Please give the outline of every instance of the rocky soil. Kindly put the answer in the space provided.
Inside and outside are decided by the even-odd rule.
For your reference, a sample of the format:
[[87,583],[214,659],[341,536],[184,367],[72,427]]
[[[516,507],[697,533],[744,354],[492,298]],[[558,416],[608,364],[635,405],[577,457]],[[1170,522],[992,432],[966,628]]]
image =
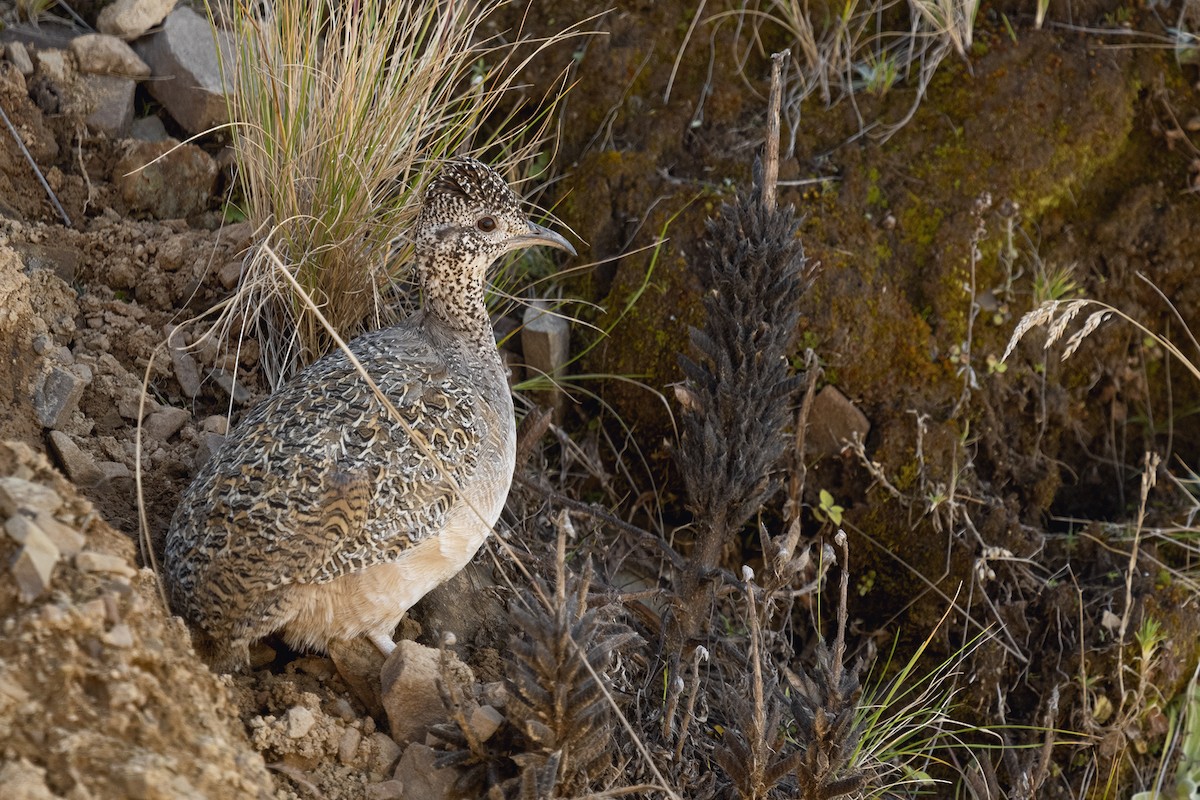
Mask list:
[[[1097,714],[1097,698],[1115,692],[1111,613],[1124,611],[1126,542],[1100,523],[1127,524],[1135,515],[1143,449],[1159,450],[1178,475],[1200,462],[1200,387],[1133,329],[1105,329],[1064,366],[1029,344],[1006,369],[997,363],[1015,323],[1054,270],[1069,267],[1070,296],[1100,297],[1181,342],[1200,320],[1197,66],[1162,49],[1117,47],[1121,38],[1066,29],[1033,31],[1025,8],[986,4],[969,58],[948,60],[910,123],[887,141],[855,136],[864,118],[896,118],[912,99],[903,91],[834,106],[806,105],[780,197],[806,214],[802,234],[819,276],[804,302],[803,339],[825,370],[811,421],[806,509],[821,508],[823,488],[843,512],[856,560],[853,624],[864,642],[902,626],[918,642],[935,628],[962,585],[978,591],[962,615],[1008,626],[1010,639],[981,644],[972,663],[979,680],[963,701],[975,719],[1086,730],[1092,742],[1071,745],[1042,796],[1098,796],[1089,775],[1151,768],[1166,736],[1158,715],[1126,720],[1115,734]],[[463,718],[481,740],[506,735],[503,654],[511,624],[499,589],[481,564],[429,605],[407,632],[436,647],[405,646],[385,665],[358,651],[315,657],[264,644],[246,676],[215,676],[193,652],[184,623],[166,613],[147,555],[159,545],[179,493],[244,410],[266,394],[253,330],[235,344],[209,335],[201,315],[236,289],[252,226],[225,221],[232,160],[219,131],[179,145],[224,120],[216,63],[180,56],[204,20],[186,7],[120,1],[99,12],[79,9],[100,34],[44,19],[34,27],[1,3],[0,105],[21,140],[0,129],[0,558],[0,780],[8,798],[443,797],[460,773],[437,769],[424,729],[447,718],[435,682],[457,675]],[[687,45],[670,100],[663,100],[695,3],[630,3],[596,23],[607,33],[530,66],[530,82],[545,86],[574,57],[580,77],[563,118],[559,214],[589,243],[598,266],[568,288],[605,308],[588,321],[612,332],[576,370],[637,377],[594,385],[603,405],[583,400],[561,413],[563,453],[576,433],[588,499],[622,497],[618,516],[649,528],[688,522],[671,450],[674,407],[637,384],[667,393],[700,310],[689,265],[708,215],[749,177],[750,154],[761,144],[766,60],[727,26],[706,27]],[[1186,556],[1161,541],[1128,587],[1136,614],[1165,624],[1171,644],[1154,677],[1166,706],[1195,667],[1197,632]],[[535,1],[531,18],[550,26],[606,8],[603,3]],[[1082,11],[1097,28],[1121,12],[1134,30],[1150,29],[1149,11],[1100,2]],[[1177,491],[1150,512],[1167,529],[1189,498]],[[719,783],[681,767],[673,778],[711,797]],[[515,497],[513,519],[545,516],[539,500]],[[454,629],[464,664],[429,636]],[[601,564],[635,548],[592,542]],[[655,586],[654,568],[627,570],[628,584]],[[843,446],[856,433],[866,441],[863,459]],[[481,606],[465,616],[460,593],[469,590]],[[758,557],[753,540],[730,564]],[[1085,688],[1071,683],[1083,671],[1100,678]],[[768,30],[764,46],[783,46],[781,33]],[[811,515],[814,539],[832,533]],[[140,508],[151,540],[138,542]],[[1142,743],[1134,757],[1113,741]]]

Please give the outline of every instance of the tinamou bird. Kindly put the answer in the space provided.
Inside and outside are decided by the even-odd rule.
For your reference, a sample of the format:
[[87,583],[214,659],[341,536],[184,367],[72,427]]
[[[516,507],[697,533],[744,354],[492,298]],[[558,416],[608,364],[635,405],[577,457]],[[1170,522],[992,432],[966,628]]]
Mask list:
[[246,665],[250,643],[277,632],[296,649],[326,650],[331,641],[366,635],[386,654],[394,648],[392,632],[411,605],[466,566],[488,536],[504,505],[514,472],[516,434],[512,399],[483,298],[487,270],[502,254],[540,244],[576,253],[563,236],[528,220],[515,193],[495,171],[475,159],[461,158],[446,163],[426,191],[414,230],[414,263],[424,307],[401,324],[356,337],[347,347],[389,402],[382,402],[344,351],[334,350],[297,374],[245,416],[183,494],[166,538],[165,567],[171,605],[198,630],[197,643],[219,670]]

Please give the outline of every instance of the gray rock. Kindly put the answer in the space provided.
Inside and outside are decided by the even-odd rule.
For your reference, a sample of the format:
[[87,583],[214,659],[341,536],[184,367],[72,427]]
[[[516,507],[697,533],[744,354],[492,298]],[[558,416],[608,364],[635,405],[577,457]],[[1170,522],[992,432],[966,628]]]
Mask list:
[[407,746],[393,776],[403,784],[406,797],[419,798],[423,800],[442,800],[453,796],[454,784],[458,776],[457,772],[450,768],[439,769],[434,766],[439,755],[437,751],[423,744],[415,743]]
[[84,34],[72,40],[70,47],[78,62],[80,71],[86,73],[118,76],[135,79],[149,77],[151,73],[150,67],[139,57],[128,44],[117,37],[103,34]]
[[136,51],[151,68],[156,80],[147,83],[150,92],[189,134],[199,133],[230,121],[225,95],[232,90],[228,83],[233,73],[232,65],[228,65],[223,76],[217,49],[230,54],[236,51],[235,41],[227,31],[215,30],[209,21],[187,8],[181,7],[172,12],[166,19],[161,30],[135,44]]
[[97,464],[103,475],[102,482],[108,482],[124,480],[132,480],[132,474],[129,468],[124,464],[120,462],[110,461],[102,461]]
[[355,697],[367,710],[372,717],[383,718],[384,712],[381,696],[380,674],[384,659],[378,648],[371,643],[363,636],[348,640],[335,640],[329,644],[328,653],[335,669]]
[[224,435],[214,433],[205,431],[200,434],[200,442],[195,455],[195,468],[198,469],[202,466],[219,451],[224,443],[225,439]]
[[83,487],[90,487],[96,485],[103,477],[93,458],[82,450],[68,435],[60,431],[51,431],[49,435],[50,444],[60,461],[67,476],[77,485]]
[[312,711],[302,706],[295,706],[289,709],[285,717],[286,735],[290,738],[295,739],[302,738],[310,732],[316,723],[316,719]]
[[6,43],[4,51],[6,58],[15,66],[20,74],[25,77],[30,77],[34,72],[34,65],[26,47],[23,43],[14,41]]
[[116,624],[101,637],[103,642],[109,646],[121,649],[126,649],[130,648],[134,645],[135,641],[132,628],[126,623],[122,622]]
[[90,573],[106,573],[120,575],[132,579],[136,572],[124,558],[116,555],[91,551],[82,551],[75,556],[75,565],[81,572]]
[[[538,300],[531,303],[524,311],[521,339],[527,375],[530,379],[544,376],[555,377],[561,375],[569,357],[570,326],[568,320],[551,310],[549,303]],[[559,390],[554,389],[539,393],[537,401],[553,408],[556,418],[561,420],[564,406],[564,394]]]
[[92,372],[86,365],[79,364],[68,367],[53,366],[34,392],[34,411],[39,422],[46,428],[60,428],[76,409],[85,389],[92,379]]
[[68,85],[74,76],[74,69],[66,51],[58,49],[42,49],[37,51],[37,67],[39,72],[59,85]]
[[560,374],[569,356],[569,346],[570,326],[568,321],[558,313],[553,311],[547,301],[535,300],[524,310],[521,340],[525,361],[530,377]]
[[504,722],[504,716],[495,708],[489,705],[485,705],[475,708],[469,719],[469,725],[479,741],[484,742],[491,738]]
[[[383,690],[382,700],[389,722],[392,737],[396,742],[405,743],[423,740],[429,726],[446,720],[446,711],[437,685],[441,674],[438,650],[407,640],[401,640],[385,662],[380,676]],[[469,685],[475,681],[470,669],[451,653],[447,671],[450,679],[462,685]]]
[[37,529],[39,535],[45,535],[36,524],[33,520],[23,514],[18,513],[8,518],[4,525],[4,530],[12,540],[19,544],[23,544]]
[[143,403],[143,394],[140,388],[127,387],[117,390],[117,410],[120,416],[128,420],[135,421],[139,420],[139,411],[143,417],[158,410],[161,406],[154,398],[147,395]]
[[358,749],[362,739],[361,731],[357,728],[352,726],[347,726],[344,730],[339,740],[338,749],[338,759],[340,763],[347,766],[351,765],[356,761]]
[[165,407],[160,410],[148,416],[143,425],[143,432],[150,437],[161,442],[165,442],[182,429],[185,424],[191,420],[191,415],[187,410],[171,407]]
[[235,260],[227,262],[219,269],[217,277],[225,289],[232,289],[236,287],[241,278],[243,264],[241,260]]
[[201,380],[199,368],[195,358],[186,350],[181,333],[168,325],[165,332],[174,371],[184,396],[193,399],[199,395],[201,388]]
[[866,416],[842,393],[834,385],[827,385],[815,397],[810,412],[805,444],[807,452],[820,456],[837,456],[855,435],[864,441],[872,426]]
[[250,393],[241,382],[237,382],[233,374],[223,369],[218,369],[214,371],[214,377],[217,383],[233,400],[237,405],[244,405],[250,401],[251,397]]
[[390,774],[401,755],[401,748],[386,734],[379,731],[370,735],[370,740],[375,749],[376,755],[372,765],[372,771],[376,774],[383,776]]
[[393,779],[374,784],[371,784],[366,787],[366,796],[367,800],[402,800],[406,796],[404,790],[404,782]]
[[114,167],[112,179],[122,199],[132,210],[145,212],[157,219],[174,219],[187,217],[203,212],[209,204],[217,175],[217,168],[213,159],[199,147],[168,139],[160,142],[133,141],[123,156]]
[[31,274],[38,270],[50,270],[68,284],[74,283],[78,273],[88,258],[83,251],[71,243],[50,241],[38,243],[22,242],[12,242],[11,246],[19,252],[26,268],[27,274]]
[[63,557],[72,558],[80,552],[86,543],[84,535],[70,526],[65,524],[46,512],[38,512],[34,520],[38,526],[55,545]]
[[229,427],[229,418],[224,415],[210,415],[201,421],[201,429],[205,432],[214,433],[224,437],[228,433]]
[[174,7],[176,0],[118,0],[100,11],[97,21],[97,28],[103,33],[129,40],[135,39],[141,36],[152,27],[163,21]]
[[5,797],[11,800],[55,800],[59,797],[47,787],[45,780],[46,771],[23,758],[11,761],[0,767],[0,786],[5,787]]
[[150,142],[158,142],[170,138],[161,119],[156,114],[135,120],[131,125],[130,136],[135,139]]
[[35,516],[40,512],[52,514],[62,507],[63,501],[60,495],[50,487],[13,476],[0,478],[0,512],[9,517],[20,512]]
[[91,130],[103,133],[114,139],[125,138],[131,128],[134,114],[134,102],[136,83],[133,79],[114,75],[100,74],[83,75],[83,83],[88,96],[89,113],[84,120]]
[[39,596],[49,587],[53,571],[60,555],[58,549],[39,527],[33,526],[27,530],[23,546],[13,561],[10,569],[17,585],[21,601],[30,602]]

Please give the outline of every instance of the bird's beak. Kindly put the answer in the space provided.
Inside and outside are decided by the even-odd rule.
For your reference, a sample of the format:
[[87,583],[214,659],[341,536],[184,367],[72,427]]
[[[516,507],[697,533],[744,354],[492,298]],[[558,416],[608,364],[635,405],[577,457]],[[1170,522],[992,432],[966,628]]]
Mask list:
[[510,239],[505,250],[510,251],[540,245],[550,246],[567,252],[573,256],[577,255],[575,248],[560,234],[538,224],[530,222],[528,231]]

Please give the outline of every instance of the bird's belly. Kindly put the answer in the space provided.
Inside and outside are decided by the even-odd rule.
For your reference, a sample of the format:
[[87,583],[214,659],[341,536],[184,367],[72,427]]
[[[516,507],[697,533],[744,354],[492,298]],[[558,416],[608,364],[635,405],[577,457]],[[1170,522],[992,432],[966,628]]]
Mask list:
[[283,629],[284,637],[292,647],[326,649],[331,639],[349,639],[364,634],[390,635],[408,609],[428,593],[463,569],[487,538],[504,505],[511,482],[511,469],[505,481],[484,483],[488,490],[466,490],[470,503],[458,503],[450,513],[443,530],[402,553],[396,561],[375,565],[322,584],[296,584],[288,589],[289,621]]

